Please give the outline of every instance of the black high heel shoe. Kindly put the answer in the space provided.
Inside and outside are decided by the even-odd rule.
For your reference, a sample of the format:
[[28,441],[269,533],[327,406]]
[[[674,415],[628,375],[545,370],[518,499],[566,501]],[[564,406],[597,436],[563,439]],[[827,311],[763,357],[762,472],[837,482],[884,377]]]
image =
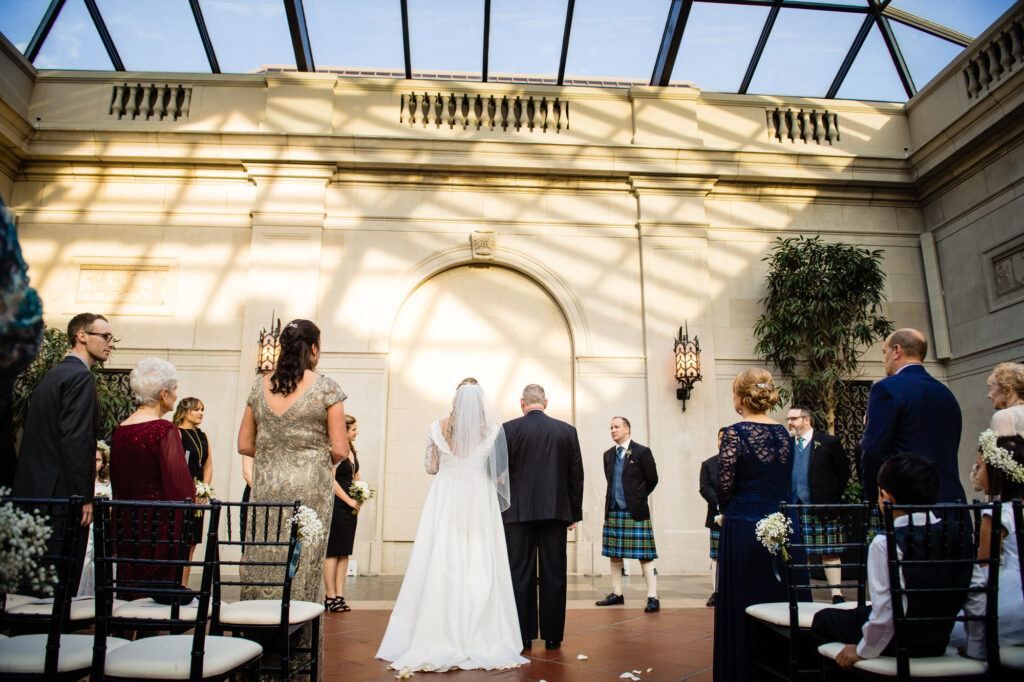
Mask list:
[[337,602],[336,609],[332,607],[332,611],[337,612],[347,612],[351,611],[351,607],[346,603],[343,596],[337,597]]
[[324,604],[326,610],[330,612],[339,612],[343,609],[339,608],[344,602],[343,597],[335,597],[333,598],[327,597]]

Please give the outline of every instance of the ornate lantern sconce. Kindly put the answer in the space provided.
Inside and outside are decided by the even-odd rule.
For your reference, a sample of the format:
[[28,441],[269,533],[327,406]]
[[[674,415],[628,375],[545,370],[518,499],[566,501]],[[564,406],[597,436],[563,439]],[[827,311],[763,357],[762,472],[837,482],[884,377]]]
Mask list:
[[257,373],[265,373],[273,371],[280,352],[280,347],[279,338],[281,330],[281,320],[275,317],[273,311],[271,325],[269,330],[265,328],[261,329],[259,339]]
[[675,363],[675,379],[681,385],[677,390],[677,399],[682,401],[683,410],[685,413],[685,404],[690,395],[693,384],[702,380],[700,365],[700,349],[698,337],[695,335],[692,340],[688,336],[688,323],[684,334],[684,327],[679,328],[679,334],[674,343]]

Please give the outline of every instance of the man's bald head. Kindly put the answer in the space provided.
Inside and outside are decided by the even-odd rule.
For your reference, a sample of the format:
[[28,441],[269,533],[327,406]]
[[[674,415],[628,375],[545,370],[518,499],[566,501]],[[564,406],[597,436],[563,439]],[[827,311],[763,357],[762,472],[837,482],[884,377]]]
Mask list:
[[920,331],[910,328],[902,328],[892,333],[885,341],[883,345],[883,363],[887,376],[891,376],[907,364],[923,362],[927,352],[927,340]]

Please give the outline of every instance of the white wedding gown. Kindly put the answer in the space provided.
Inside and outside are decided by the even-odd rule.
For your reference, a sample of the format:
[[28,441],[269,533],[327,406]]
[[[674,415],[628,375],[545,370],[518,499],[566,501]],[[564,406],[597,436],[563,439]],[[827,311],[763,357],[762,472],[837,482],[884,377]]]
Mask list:
[[504,532],[494,483],[488,473],[487,460],[496,438],[505,439],[499,426],[465,459],[453,455],[441,432],[440,422],[432,423],[427,442],[427,471],[438,471],[428,493],[404,580],[376,658],[392,661],[389,667],[402,671],[446,671],[452,669],[493,669],[514,667],[529,661],[520,655],[522,645],[509,568]]

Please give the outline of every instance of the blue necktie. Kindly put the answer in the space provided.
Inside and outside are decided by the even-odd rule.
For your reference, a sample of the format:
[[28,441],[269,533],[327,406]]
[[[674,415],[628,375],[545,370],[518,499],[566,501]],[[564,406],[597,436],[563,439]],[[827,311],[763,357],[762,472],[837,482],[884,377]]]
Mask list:
[[624,449],[622,446],[618,446],[616,451],[617,457],[622,458],[624,453]]

